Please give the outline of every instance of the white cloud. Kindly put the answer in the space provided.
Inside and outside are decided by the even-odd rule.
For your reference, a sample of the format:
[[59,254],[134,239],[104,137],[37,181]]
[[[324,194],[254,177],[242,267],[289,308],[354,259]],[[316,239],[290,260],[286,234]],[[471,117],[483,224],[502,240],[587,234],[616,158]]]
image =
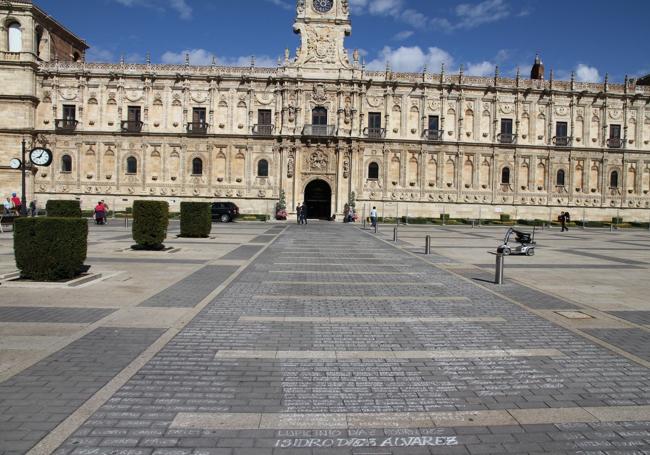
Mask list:
[[494,64],[488,61],[484,61],[479,63],[472,63],[468,64],[464,74],[471,76],[486,76],[494,74],[495,66]]
[[417,72],[422,71],[425,64],[430,71],[438,71],[443,63],[448,67],[453,66],[453,57],[445,51],[436,47],[429,47],[425,53],[419,46],[407,47],[403,46],[396,49],[386,46],[381,51],[379,57],[368,63],[368,69],[382,71],[386,66],[387,61],[390,65],[392,70],[402,72]]
[[481,25],[498,21],[503,19],[509,17],[511,13],[508,4],[503,0],[485,0],[477,4],[473,4],[465,3],[457,5],[454,11],[454,16],[453,21],[446,18],[433,18],[430,22],[433,27],[442,31],[449,32],[459,29],[465,30],[475,28]]
[[120,4],[129,7],[145,7],[155,9],[160,11],[164,11],[167,9],[171,9],[177,12],[181,19],[187,20],[191,19],[193,11],[192,7],[187,2],[187,0],[113,0]]
[[[216,54],[204,49],[193,49],[191,50],[185,50],[181,52],[173,52],[169,51],[164,53],[161,58],[162,63],[169,64],[184,64],[186,60],[186,55],[189,55],[190,65],[207,66],[212,64],[214,59],[216,64],[222,66],[248,67],[251,63],[251,56],[227,57],[217,57]],[[255,57],[255,66],[260,67],[273,67],[277,66],[277,59],[267,56]]]
[[575,71],[576,75],[576,80],[580,82],[599,82],[602,80],[597,68],[586,65],[581,63],[577,66]]
[[403,5],[403,0],[373,0],[368,5],[368,10],[370,14],[375,15],[388,15],[397,14],[401,9]]
[[414,35],[414,32],[410,30],[405,30],[396,34],[393,38],[394,40],[401,41],[405,40],[409,38]]
[[282,0],[266,0],[266,1],[283,9],[287,10],[291,10],[293,9],[293,5]]
[[111,62],[115,61],[115,56],[113,52],[107,49],[103,48],[99,46],[91,46],[87,51],[85,55],[86,61],[93,62]]

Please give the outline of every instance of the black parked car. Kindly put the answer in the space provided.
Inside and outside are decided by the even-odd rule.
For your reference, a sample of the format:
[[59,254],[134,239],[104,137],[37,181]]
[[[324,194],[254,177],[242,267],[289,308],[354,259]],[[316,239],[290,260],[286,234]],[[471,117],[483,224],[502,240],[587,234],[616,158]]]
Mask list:
[[229,202],[218,202],[212,204],[211,213],[213,221],[220,221],[225,223],[235,220],[239,214],[239,209],[235,203]]

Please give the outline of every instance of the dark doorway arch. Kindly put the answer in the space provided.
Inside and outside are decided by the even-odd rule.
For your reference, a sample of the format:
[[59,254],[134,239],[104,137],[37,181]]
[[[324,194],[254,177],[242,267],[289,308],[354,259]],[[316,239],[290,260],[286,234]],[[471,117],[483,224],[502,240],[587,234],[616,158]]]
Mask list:
[[329,219],[331,216],[331,212],[332,190],[328,183],[322,180],[314,180],[307,185],[305,189],[304,200],[304,204],[307,208],[307,216],[311,219]]

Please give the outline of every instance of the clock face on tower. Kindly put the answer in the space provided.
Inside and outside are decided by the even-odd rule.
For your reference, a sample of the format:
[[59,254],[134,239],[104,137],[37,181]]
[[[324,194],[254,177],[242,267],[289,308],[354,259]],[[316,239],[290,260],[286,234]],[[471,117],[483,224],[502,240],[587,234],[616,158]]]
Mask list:
[[313,0],[313,6],[315,10],[322,13],[326,13],[330,11],[331,10],[333,6],[334,0]]

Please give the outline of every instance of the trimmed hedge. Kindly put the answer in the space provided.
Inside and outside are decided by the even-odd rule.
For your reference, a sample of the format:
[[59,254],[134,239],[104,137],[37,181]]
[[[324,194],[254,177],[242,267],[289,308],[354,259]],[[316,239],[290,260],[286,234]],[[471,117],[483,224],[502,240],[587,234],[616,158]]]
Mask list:
[[508,214],[500,214],[500,221],[502,222],[506,222],[511,220],[511,216]]
[[167,202],[149,201],[134,201],[133,208],[133,217],[132,234],[138,248],[150,250],[162,250],[164,247],[163,243],[167,235],[169,211],[169,206]]
[[180,236],[190,238],[205,238],[209,237],[212,228],[211,207],[211,203],[195,202],[181,202],[181,211]]
[[87,254],[87,247],[88,225],[87,220],[83,219],[42,217],[43,218],[18,218],[15,222],[14,247],[16,263],[22,278],[40,281],[54,281],[70,279],[82,273],[84,264]]
[[47,217],[72,218],[82,218],[82,213],[79,200],[48,200],[46,204]]

